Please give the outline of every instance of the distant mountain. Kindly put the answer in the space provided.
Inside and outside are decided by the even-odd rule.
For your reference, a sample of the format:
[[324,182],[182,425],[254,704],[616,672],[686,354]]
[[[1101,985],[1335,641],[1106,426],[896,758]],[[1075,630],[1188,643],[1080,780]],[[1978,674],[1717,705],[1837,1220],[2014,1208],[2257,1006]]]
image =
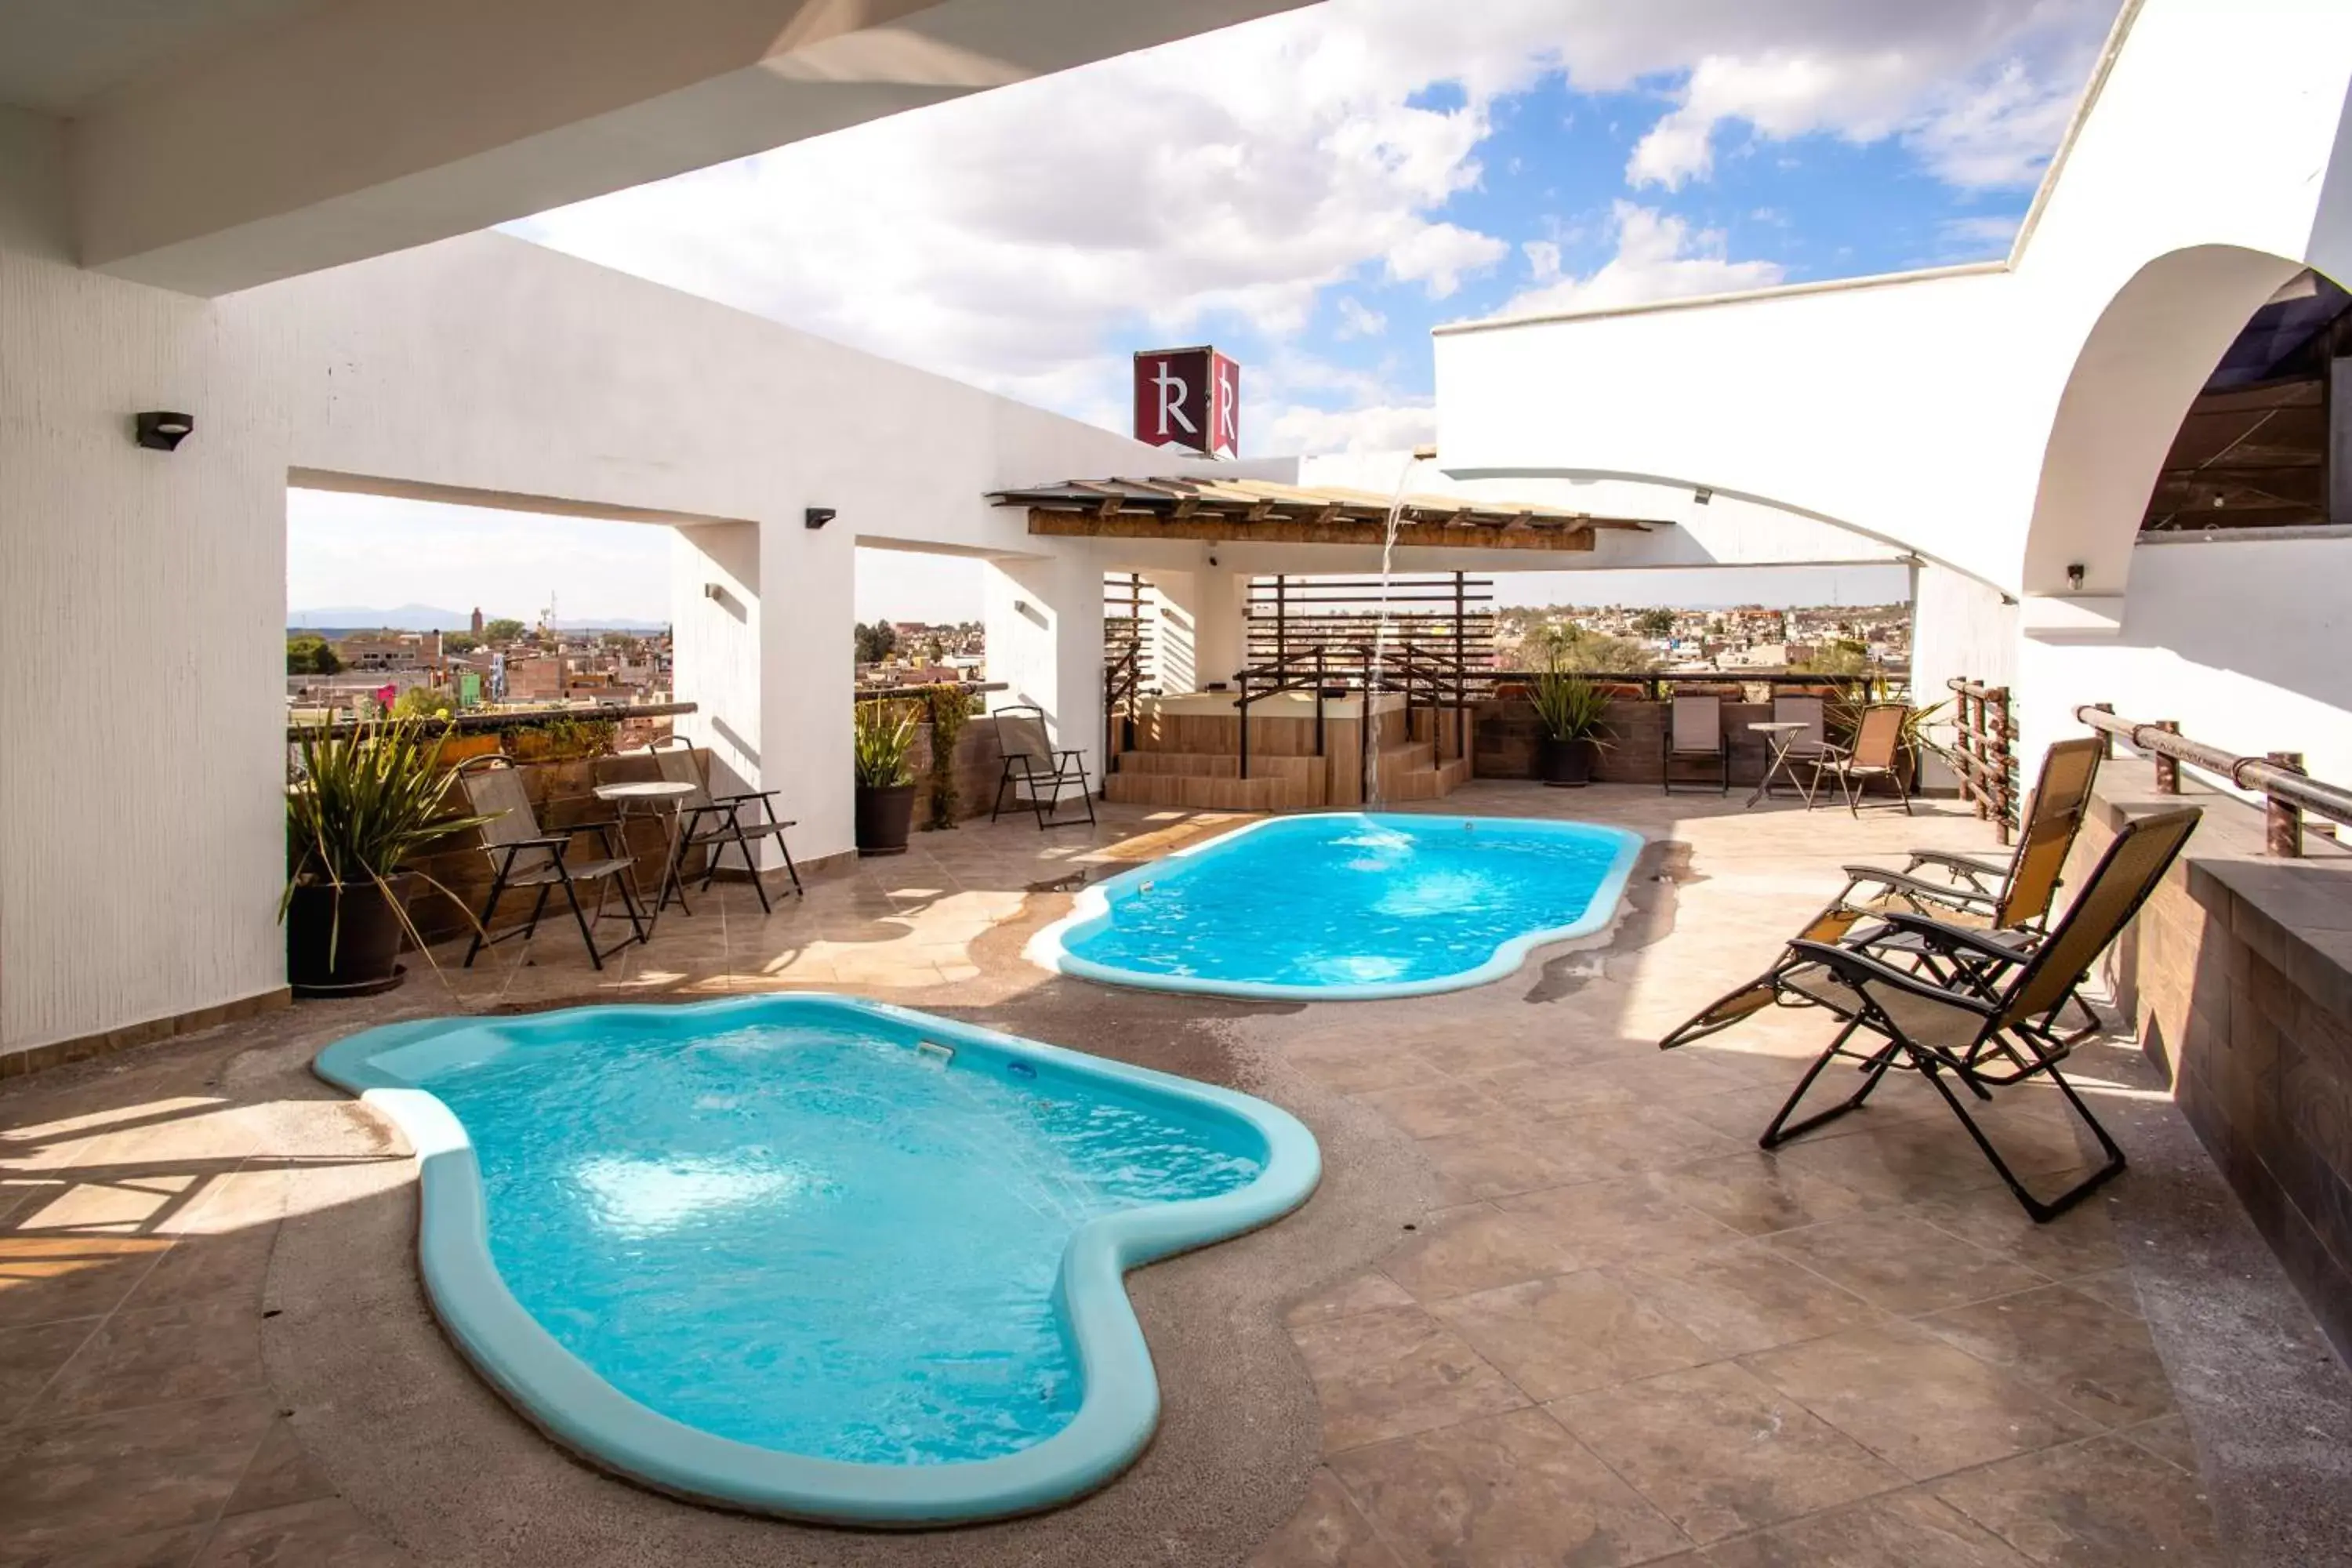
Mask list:
[[[465,631],[470,628],[471,613],[409,603],[388,609],[351,605],[308,608],[289,612],[288,629],[345,632],[373,629],[405,631]],[[569,631],[619,631],[634,633],[655,633],[667,629],[668,622],[619,617],[599,618],[560,618],[557,628]],[[530,625],[534,617],[517,616]]]
[[469,628],[471,613],[410,603],[388,609],[349,605],[301,609],[289,612],[289,629],[389,629],[405,631],[457,631]]

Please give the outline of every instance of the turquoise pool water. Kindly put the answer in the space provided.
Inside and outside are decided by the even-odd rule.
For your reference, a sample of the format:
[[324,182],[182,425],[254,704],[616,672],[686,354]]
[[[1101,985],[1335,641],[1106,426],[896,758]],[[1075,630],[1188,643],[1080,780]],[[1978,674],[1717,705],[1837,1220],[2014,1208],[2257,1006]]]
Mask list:
[[1596,931],[1612,916],[1643,840],[1624,830],[1577,823],[1393,814],[1316,814],[1264,820],[1085,890],[1074,913],[1033,939],[1032,958],[1084,978],[1150,988],[1299,999],[1366,999],[1464,988],[1510,973],[1533,946]]
[[[596,1008],[519,1019],[396,1026],[330,1047],[320,1070],[388,1104],[424,1151],[446,1144],[469,1166],[437,1205],[428,1161],[425,1268],[436,1303],[486,1373],[561,1436],[637,1475],[646,1451],[675,1463],[681,1428],[725,1456],[739,1473],[648,1476],[677,1489],[827,1518],[950,1519],[1037,1506],[1041,1468],[1024,1459],[1071,1433],[1093,1401],[1128,1404],[1124,1423],[1096,1421],[1057,1464],[1071,1490],[1099,1483],[1148,1436],[1157,1405],[1150,1367],[1117,1278],[1121,1268],[1257,1224],[1301,1200],[1314,1181],[1312,1140],[1284,1113],[1244,1097],[903,1011],[837,998],[789,996],[685,1008]],[[614,1452],[599,1440],[613,1411],[643,1413]],[[994,1466],[1013,1484],[1008,1503],[976,1483]],[[846,1475],[862,1479],[845,1500],[818,1486]],[[484,1257],[462,1258],[470,1222]]]

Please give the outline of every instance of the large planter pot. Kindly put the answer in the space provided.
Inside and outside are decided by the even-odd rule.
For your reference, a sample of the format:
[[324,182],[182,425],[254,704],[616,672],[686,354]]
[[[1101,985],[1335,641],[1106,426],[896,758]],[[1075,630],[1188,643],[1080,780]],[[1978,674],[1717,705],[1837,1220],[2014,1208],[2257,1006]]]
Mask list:
[[857,849],[861,856],[873,857],[905,853],[908,847],[917,787],[909,784],[893,786],[856,786],[855,796],[855,826]]
[[389,879],[390,897],[374,884],[297,886],[287,914],[289,982],[294,995],[314,997],[369,995],[400,985],[405,973],[397,963],[404,934],[404,911],[415,879],[404,874]]
[[1542,783],[1554,787],[1583,787],[1591,783],[1593,762],[1593,742],[1586,738],[1561,740],[1547,735],[1541,741],[1539,761]]

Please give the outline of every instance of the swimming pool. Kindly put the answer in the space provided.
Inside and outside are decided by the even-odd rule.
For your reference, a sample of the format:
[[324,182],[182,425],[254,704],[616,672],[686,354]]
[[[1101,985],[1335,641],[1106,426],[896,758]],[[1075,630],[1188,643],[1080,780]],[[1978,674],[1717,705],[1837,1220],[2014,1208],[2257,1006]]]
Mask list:
[[1461,989],[1508,975],[1533,947],[1596,931],[1612,917],[1643,840],[1635,833],[1594,825],[1520,819],[1349,813],[1305,815],[1260,820],[1081,891],[1072,914],[1038,932],[1025,951],[1034,963],[1087,979],[1144,988],[1297,1000],[1375,999]]
[[1140,1452],[1158,1419],[1158,1384],[1120,1278],[1127,1268],[1265,1224],[1304,1201],[1320,1173],[1312,1136],[1277,1107],[1223,1089],[879,1004],[802,994],[677,1006],[593,1007],[526,1017],[394,1024],[330,1046],[316,1070],[396,1119],[422,1160],[421,1268],[436,1312],[476,1367],[544,1430],[604,1466],[663,1489],[761,1511],[867,1524],[923,1525],[1031,1511],[1103,1485]]

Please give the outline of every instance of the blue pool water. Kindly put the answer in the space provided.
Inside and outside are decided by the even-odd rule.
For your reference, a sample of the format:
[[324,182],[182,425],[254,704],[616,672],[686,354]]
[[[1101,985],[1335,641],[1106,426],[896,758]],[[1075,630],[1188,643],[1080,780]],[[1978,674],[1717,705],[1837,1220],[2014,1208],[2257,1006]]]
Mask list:
[[1623,830],[1574,823],[1409,815],[1318,814],[1265,820],[1087,889],[1073,915],[1039,936],[1032,955],[1064,972],[1116,984],[1244,995],[1335,999],[1410,994],[1479,984],[1514,970],[1532,946],[1595,931],[1612,915],[1642,840]]
[[[424,1263],[436,1307],[490,1378],[568,1441],[675,1489],[815,1517],[926,1521],[1014,1510],[1107,1479],[1148,1437],[1157,1407],[1149,1361],[1117,1281],[1123,1268],[1259,1224],[1302,1201],[1316,1177],[1312,1140],[1287,1116],[1249,1098],[912,1013],[840,998],[793,995],[683,1007],[593,1008],[527,1018],[391,1026],[329,1047],[319,1070],[394,1112],[426,1159]],[[919,1470],[1002,1479],[909,1486],[886,1479]],[[1080,1452],[1034,1466],[1060,1433]],[[1084,1410],[1095,1428],[1082,1442],[1072,1428]]]

